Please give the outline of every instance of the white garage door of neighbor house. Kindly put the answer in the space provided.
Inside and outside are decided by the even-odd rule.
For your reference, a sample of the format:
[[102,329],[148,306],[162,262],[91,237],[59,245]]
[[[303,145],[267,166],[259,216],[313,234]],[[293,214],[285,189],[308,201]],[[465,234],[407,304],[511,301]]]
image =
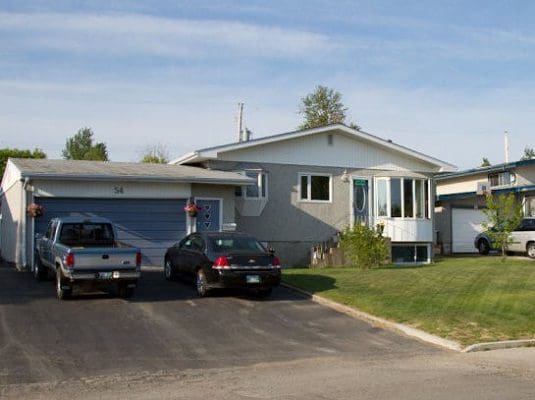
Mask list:
[[475,253],[478,251],[474,246],[474,239],[483,229],[482,223],[485,221],[485,216],[482,210],[469,209],[453,208],[452,211],[452,253]]

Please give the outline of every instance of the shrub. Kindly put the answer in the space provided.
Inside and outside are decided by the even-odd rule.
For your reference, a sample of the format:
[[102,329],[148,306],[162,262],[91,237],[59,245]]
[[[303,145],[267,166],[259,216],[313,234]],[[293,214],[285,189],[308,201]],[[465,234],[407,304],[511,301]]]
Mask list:
[[345,258],[358,268],[365,269],[380,266],[386,262],[388,255],[388,251],[385,238],[382,236],[382,232],[378,232],[364,224],[356,224],[352,229],[348,229],[342,233],[341,240],[341,247],[344,252]]

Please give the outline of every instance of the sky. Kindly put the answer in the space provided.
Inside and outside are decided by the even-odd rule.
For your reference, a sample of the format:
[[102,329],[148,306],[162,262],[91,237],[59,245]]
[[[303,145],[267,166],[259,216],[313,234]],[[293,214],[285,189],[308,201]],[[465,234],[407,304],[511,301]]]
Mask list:
[[299,111],[300,100],[320,84],[338,90],[348,111],[348,122],[356,122],[363,130],[464,168],[477,167],[485,156],[494,164],[504,162],[504,131],[509,131],[511,160],[520,159],[526,146],[535,148],[535,2],[528,1],[321,1],[261,1],[99,0],[91,1],[1,0],[0,5],[0,147],[42,148],[50,158],[60,158],[66,139],[83,127],[91,127],[96,141],[106,143],[111,161],[139,161],[146,149],[160,144],[174,158],[196,149],[236,141],[238,102],[244,102],[244,122],[255,138],[291,131],[303,121]]

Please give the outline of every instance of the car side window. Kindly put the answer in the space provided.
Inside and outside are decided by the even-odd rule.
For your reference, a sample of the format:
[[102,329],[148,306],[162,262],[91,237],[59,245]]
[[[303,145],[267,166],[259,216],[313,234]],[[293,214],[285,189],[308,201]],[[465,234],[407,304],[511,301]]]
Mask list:
[[205,248],[205,243],[201,236],[196,235],[191,237],[192,242],[191,244],[193,250],[202,252]]
[[189,238],[185,238],[179,245],[179,248],[183,250],[191,250],[192,248],[192,241],[191,237],[187,237]]
[[52,236],[56,225],[52,220],[48,225],[45,235],[45,238],[50,239],[52,239]]
[[525,220],[525,230],[528,231],[535,231],[535,219],[531,219],[529,220]]

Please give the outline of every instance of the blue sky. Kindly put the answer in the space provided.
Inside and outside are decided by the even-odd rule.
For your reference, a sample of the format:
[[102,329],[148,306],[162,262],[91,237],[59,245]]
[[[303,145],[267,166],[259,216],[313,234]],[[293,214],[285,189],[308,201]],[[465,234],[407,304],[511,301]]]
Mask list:
[[320,83],[342,92],[349,119],[369,132],[466,168],[478,165],[484,155],[494,163],[504,162],[503,131],[509,130],[512,160],[520,157],[525,146],[535,147],[535,3],[526,1],[261,1],[2,1],[0,7],[0,147],[41,148],[52,158],[59,158],[66,139],[84,125],[93,128],[96,140],[105,142],[113,161],[137,161],[146,147],[159,143],[167,147],[172,158],[197,148],[235,141],[237,102],[245,102],[245,123],[257,137],[294,130],[302,121],[298,112],[299,100]]

